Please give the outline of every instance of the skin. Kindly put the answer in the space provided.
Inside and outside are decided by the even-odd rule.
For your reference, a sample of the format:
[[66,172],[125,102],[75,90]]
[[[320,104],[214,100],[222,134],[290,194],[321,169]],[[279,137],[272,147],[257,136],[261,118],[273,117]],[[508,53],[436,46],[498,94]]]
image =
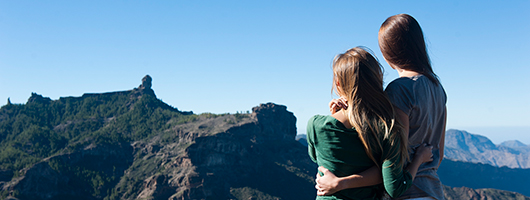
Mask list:
[[[330,195],[344,189],[362,187],[374,185],[382,183],[382,176],[379,168],[375,166],[358,174],[351,175],[346,177],[337,177],[327,169],[321,166],[317,169],[325,175],[321,176],[317,173],[316,183],[315,187],[317,190],[317,195]],[[329,103],[330,111],[333,117],[342,123],[348,128],[352,128],[350,123],[344,112],[347,108],[347,101],[342,92],[342,88],[337,80],[335,83],[337,90],[337,94],[341,97],[338,99],[334,99]],[[413,180],[420,165],[425,162],[430,162],[433,160],[432,153],[433,146],[429,146],[426,143],[418,148],[411,163],[407,166],[406,170],[410,173]],[[396,109],[397,120],[400,120],[405,129],[407,134],[409,129],[408,115],[399,109]],[[413,76],[418,75],[418,73],[400,69],[398,70],[392,67],[397,70],[400,75],[406,75]]]

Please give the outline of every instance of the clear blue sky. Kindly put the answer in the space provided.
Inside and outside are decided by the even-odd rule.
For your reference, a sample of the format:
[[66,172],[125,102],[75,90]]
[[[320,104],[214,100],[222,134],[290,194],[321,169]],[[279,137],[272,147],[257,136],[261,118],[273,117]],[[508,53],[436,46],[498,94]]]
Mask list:
[[285,105],[296,115],[299,134],[305,132],[306,121],[314,114],[328,114],[328,103],[331,99],[331,62],[333,57],[349,48],[361,45],[371,48],[385,67],[386,84],[398,76],[384,61],[377,44],[377,34],[380,24],[389,16],[405,12],[415,17],[423,27],[435,72],[439,75],[448,95],[448,128],[462,129],[487,136],[497,143],[515,138],[530,145],[530,88],[528,82],[530,74],[528,56],[530,52],[530,0],[502,1],[410,1],[404,2],[370,1],[158,1],[21,1],[0,0],[0,105],[5,105],[9,97],[13,103],[25,103],[32,91],[54,99],[66,96],[80,96],[84,93],[97,93],[132,89],[140,85],[142,76],[151,74],[156,95],[165,102],[181,110],[194,112],[231,113],[250,110],[261,103],[272,102]]

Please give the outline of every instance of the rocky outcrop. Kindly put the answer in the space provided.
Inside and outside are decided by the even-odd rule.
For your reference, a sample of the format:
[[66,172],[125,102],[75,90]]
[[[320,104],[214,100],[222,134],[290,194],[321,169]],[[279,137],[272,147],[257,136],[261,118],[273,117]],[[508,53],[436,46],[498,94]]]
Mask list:
[[142,79],[142,83],[139,87],[139,89],[151,89],[152,83],[152,78],[148,75],[144,76]]
[[155,96],[154,91],[151,89],[152,85],[152,80],[151,76],[147,75],[146,76],[142,78],[142,84],[137,88],[133,91],[140,93],[141,95],[146,94],[152,95]]
[[[151,176],[144,181],[144,188],[136,198],[173,199],[235,199],[233,192],[240,188],[249,187],[253,188],[253,192],[259,192],[288,199],[307,198],[314,198],[314,194],[310,192],[313,188],[313,178],[307,174],[316,173],[316,167],[307,156],[307,149],[294,140],[296,133],[294,115],[286,110],[285,106],[269,103],[253,108],[253,113],[248,115],[229,115],[209,119],[207,124],[201,121],[176,127],[177,133],[187,132],[188,134],[178,136],[183,137],[181,142],[188,140],[190,145],[181,152],[179,156],[171,158],[170,154],[175,151],[170,145],[162,148],[157,152],[156,157],[174,162],[161,162],[165,169],[158,175]],[[232,120],[233,125],[227,126],[225,125]],[[209,124],[220,124],[216,126],[209,126]],[[217,133],[202,130],[210,130]],[[290,188],[285,190],[278,188]]]

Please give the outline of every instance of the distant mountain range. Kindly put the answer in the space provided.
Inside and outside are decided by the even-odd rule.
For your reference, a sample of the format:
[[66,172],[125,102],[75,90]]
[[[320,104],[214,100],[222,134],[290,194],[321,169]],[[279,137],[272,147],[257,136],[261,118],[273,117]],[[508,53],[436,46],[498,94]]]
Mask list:
[[499,145],[495,145],[487,138],[483,136],[469,133],[465,131],[451,129],[446,131],[445,148],[444,156],[449,159],[468,162],[488,164],[493,166],[500,167],[506,166],[512,168],[523,168],[525,169],[530,168],[530,146],[524,144],[518,141],[510,141],[504,142]]
[[[522,198],[520,194],[530,196],[530,169],[516,166],[527,166],[523,164],[528,161],[529,146],[517,141],[508,141],[496,146],[486,137],[458,130],[446,130],[445,149],[445,158],[437,172],[443,184],[448,186],[446,189],[446,199],[484,199],[484,197],[489,195],[489,199],[511,199]],[[305,134],[300,134],[295,138],[302,144],[307,145]],[[506,167],[507,164],[515,164],[519,164],[512,168]],[[500,198],[500,196],[509,194],[510,197]],[[496,188],[494,189],[480,189],[482,188]],[[503,164],[503,167],[499,167],[498,164]],[[461,198],[457,198],[451,195],[455,195]]]

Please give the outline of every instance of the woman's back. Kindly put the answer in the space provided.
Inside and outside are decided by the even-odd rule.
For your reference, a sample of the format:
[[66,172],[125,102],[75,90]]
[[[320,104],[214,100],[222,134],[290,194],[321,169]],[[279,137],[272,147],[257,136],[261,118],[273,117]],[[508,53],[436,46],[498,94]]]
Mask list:
[[420,166],[412,187],[401,196],[405,197],[430,196],[443,199],[443,195],[440,182],[436,172],[441,161],[440,156],[443,155],[443,147],[439,146],[444,136],[446,115],[446,103],[447,99],[446,94],[441,84],[435,84],[426,77],[421,75],[410,77],[401,77],[391,82],[387,87],[385,91],[393,104],[409,116],[409,143],[413,150],[425,142],[433,146],[433,161]]
[[[357,132],[353,129],[347,128],[339,121],[331,116],[316,115],[309,120],[307,127],[307,135],[309,154],[312,160],[320,166],[323,166],[339,177],[342,177],[361,172],[373,166],[374,162],[369,158],[359,137]],[[382,192],[380,186],[368,187],[343,190],[331,196],[318,196],[317,199],[377,199],[377,195]],[[381,158],[381,154],[374,154],[374,157]]]

